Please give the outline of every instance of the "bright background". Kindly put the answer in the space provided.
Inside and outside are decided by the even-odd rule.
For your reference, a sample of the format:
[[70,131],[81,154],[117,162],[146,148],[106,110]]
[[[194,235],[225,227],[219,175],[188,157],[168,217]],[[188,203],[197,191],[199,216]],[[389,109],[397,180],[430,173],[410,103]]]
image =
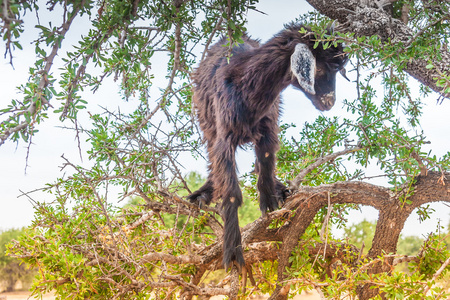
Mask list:
[[[0,147],[0,229],[5,229],[30,225],[33,218],[33,206],[27,196],[19,196],[23,193],[39,189],[59,177],[66,176],[66,170],[61,170],[63,153],[72,163],[88,165],[86,151],[89,145],[82,141],[82,162],[75,136],[70,130],[62,129],[61,125],[71,127],[70,123],[61,124],[55,114],[49,112],[50,118],[38,127],[39,133],[32,138],[33,144],[28,154],[26,144],[22,142],[16,144],[9,141]],[[20,41],[24,49],[14,52],[13,68],[9,63],[9,57],[3,58],[0,64],[0,108],[6,107],[13,98],[20,98],[16,87],[25,82],[28,77],[28,68],[34,64],[35,58],[34,46],[30,44],[37,36],[34,27],[37,23],[36,15],[28,13],[25,19],[26,30]],[[250,12],[247,29],[251,36],[265,41],[282,29],[284,24],[295,19],[300,15],[313,9],[305,1],[281,0],[275,1],[261,0],[257,8],[266,14]],[[421,122],[423,130],[431,143],[427,148],[440,157],[450,149],[450,141],[448,134],[450,127],[448,120],[450,109],[450,103],[447,99],[441,105],[436,105],[437,93],[422,101],[425,105]],[[79,119],[81,124],[88,124],[87,112],[97,113],[103,111],[100,106],[114,110],[120,106],[122,112],[131,111],[137,106],[137,102],[132,100],[125,102],[120,97],[116,83],[110,80],[95,94],[85,93],[85,99],[89,101],[88,109],[82,112]],[[312,122],[321,112],[315,110],[308,99],[299,91],[289,88],[282,94],[284,111],[281,122],[296,123],[300,127],[306,122]],[[432,204],[436,211],[430,220],[419,223],[417,214],[413,213],[408,220],[402,233],[406,235],[415,235],[422,236],[435,230],[439,221],[444,226],[448,225],[450,208],[443,204]],[[82,19],[78,18],[74,22],[68,36],[63,43],[64,47],[51,70],[57,79],[58,69],[63,65],[60,57],[76,43],[80,36],[87,33],[90,22],[87,18]],[[326,117],[347,115],[346,110],[342,109],[342,100],[356,98],[356,84],[339,77],[337,83],[337,103],[331,111],[323,113]],[[358,223],[364,219],[375,221],[378,216],[377,210],[363,207],[360,212],[352,212],[349,217],[350,223]],[[182,162],[186,173],[195,170],[206,175],[206,161],[196,161],[191,157],[183,155]],[[254,157],[252,151],[238,151],[238,163],[241,173],[250,171]],[[46,26],[50,20],[55,25],[61,23],[61,18],[56,19],[54,15],[40,14],[40,23]],[[36,192],[29,196],[38,201],[51,200],[52,195]],[[164,57],[152,69],[166,70]],[[163,79],[156,78],[156,85],[164,86],[165,71],[158,76]],[[419,86],[416,80],[410,79],[413,90]],[[356,75],[348,70],[347,75],[351,80],[355,80]],[[374,168],[370,168],[369,174],[381,174]],[[0,48],[0,53],[4,53],[5,49],[3,43]],[[371,183],[384,184],[380,179]],[[27,154],[28,156],[28,165],[25,171]],[[114,201],[110,194],[109,201]]]

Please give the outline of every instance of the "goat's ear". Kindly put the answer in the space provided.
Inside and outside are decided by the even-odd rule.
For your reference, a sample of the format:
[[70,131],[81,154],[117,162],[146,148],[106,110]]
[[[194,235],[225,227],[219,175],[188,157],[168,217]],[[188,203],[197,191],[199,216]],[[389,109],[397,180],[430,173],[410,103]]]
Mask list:
[[300,86],[307,92],[313,95],[315,94],[314,83],[316,64],[315,58],[311,51],[309,50],[308,46],[302,43],[300,43],[295,46],[295,50],[291,57],[291,71],[296,77]]

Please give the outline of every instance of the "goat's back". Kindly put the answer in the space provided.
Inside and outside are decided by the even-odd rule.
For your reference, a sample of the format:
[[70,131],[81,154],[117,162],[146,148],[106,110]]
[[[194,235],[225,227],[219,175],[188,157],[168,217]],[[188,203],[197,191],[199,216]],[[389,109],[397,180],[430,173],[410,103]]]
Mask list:
[[229,52],[227,37],[224,36],[207,51],[207,56],[200,64],[193,74],[192,78],[194,83],[193,94],[194,107],[197,113],[198,119],[206,141],[213,142],[216,136],[220,126],[216,113],[229,114],[230,118],[238,115],[230,108],[225,110],[217,108],[220,97],[228,91],[225,91],[226,87],[224,83],[231,75],[229,70],[237,70],[229,67],[235,60],[245,60],[245,57],[251,57],[253,50],[260,47],[260,42],[245,35],[242,38],[245,42],[234,47]]

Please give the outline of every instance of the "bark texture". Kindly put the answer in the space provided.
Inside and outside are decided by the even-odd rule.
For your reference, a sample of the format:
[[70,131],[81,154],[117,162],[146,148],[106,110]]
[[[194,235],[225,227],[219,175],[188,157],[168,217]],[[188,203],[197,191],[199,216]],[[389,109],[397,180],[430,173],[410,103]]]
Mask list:
[[[300,238],[305,232],[319,210],[327,205],[342,204],[356,204],[372,206],[379,211],[379,219],[377,225],[372,247],[368,253],[368,257],[374,259],[383,254],[395,254],[399,236],[406,220],[414,209],[426,203],[437,202],[450,202],[450,182],[447,178],[449,174],[429,171],[426,175],[419,175],[412,186],[406,186],[395,193],[388,188],[362,182],[338,182],[315,187],[307,186],[301,186],[297,192],[289,198],[281,209],[270,213],[258,219],[241,229],[243,247],[247,273],[242,274],[246,279],[247,275],[254,286],[252,274],[252,265],[259,262],[268,260],[273,261],[278,260],[278,275],[276,289],[269,299],[288,299],[290,285],[287,281],[286,268],[290,266],[289,259],[295,247],[301,243]],[[215,288],[203,289],[197,286],[202,275],[208,270],[216,270],[222,268],[222,246],[223,240],[219,238],[216,243],[190,256],[184,256],[176,257],[169,255],[148,254],[146,260],[162,260],[167,263],[186,264],[195,264],[197,272],[192,277],[190,283],[183,283],[186,289],[184,295],[185,299],[191,299],[192,295],[213,295],[224,294],[235,300],[242,285],[238,284],[239,273],[235,267],[225,281],[229,283],[229,288],[225,288],[221,285]],[[354,246],[348,245],[345,249],[353,254],[344,253],[343,247],[331,244],[319,244],[308,250],[312,257],[327,247],[326,256],[333,262],[340,260],[350,265],[358,265],[358,250]],[[372,264],[367,267],[369,273],[390,272],[394,263],[394,255],[386,259]],[[370,285],[362,285],[357,290],[359,299],[368,299],[378,294],[378,290],[370,289]],[[267,228],[275,220],[279,220],[282,225],[277,228]],[[410,204],[405,203],[405,195],[411,195],[406,198]],[[164,204],[157,209],[164,211]],[[269,243],[274,241],[281,242],[277,244]],[[349,262],[348,257],[353,257]],[[180,200],[182,204],[188,204]]]
[[[308,0],[306,1],[321,13],[332,19],[337,20],[340,24],[340,31],[345,32],[353,32],[358,36],[367,36],[378,35],[384,43],[390,39],[392,43],[400,45],[399,49],[408,47],[416,37],[412,29],[407,26],[402,20],[394,18],[378,5],[377,3],[382,1],[370,1],[348,0],[349,1],[335,0],[326,1],[318,0]],[[414,78],[423,84],[427,86],[444,97],[448,98],[449,94],[444,92],[442,87],[437,86],[436,82],[436,78],[441,78],[442,74],[447,70],[450,63],[450,55],[445,46],[441,50],[441,58],[429,57],[417,58],[410,60],[405,70]],[[426,67],[431,62],[435,67],[432,69],[427,69]]]

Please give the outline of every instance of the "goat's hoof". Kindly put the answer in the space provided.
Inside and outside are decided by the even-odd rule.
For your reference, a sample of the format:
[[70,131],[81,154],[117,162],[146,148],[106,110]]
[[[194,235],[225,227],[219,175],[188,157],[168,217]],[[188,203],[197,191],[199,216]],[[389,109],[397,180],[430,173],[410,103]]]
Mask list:
[[278,180],[276,183],[276,190],[278,202],[278,207],[282,207],[285,201],[288,197],[292,195],[291,190],[280,182]]
[[204,192],[195,192],[190,195],[187,198],[189,201],[190,202],[194,204],[197,204],[200,209],[204,207],[209,205],[211,201],[211,196]]

